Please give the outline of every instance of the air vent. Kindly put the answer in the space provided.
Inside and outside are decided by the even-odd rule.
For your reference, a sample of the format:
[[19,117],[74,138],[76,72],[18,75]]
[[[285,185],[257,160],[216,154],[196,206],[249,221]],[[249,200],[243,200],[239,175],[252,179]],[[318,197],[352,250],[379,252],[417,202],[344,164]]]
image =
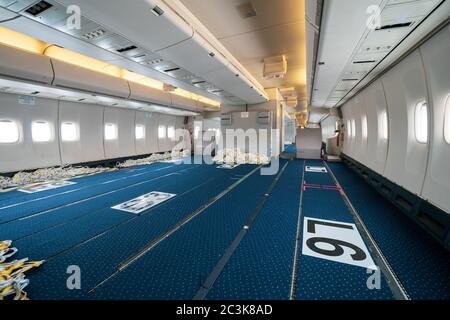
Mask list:
[[26,12],[31,15],[36,17],[37,16],[47,10],[54,6],[53,5],[45,1],[41,1],[36,4],[32,6],[25,11]]
[[151,8],[151,12],[156,16],[160,16],[164,14],[164,12],[160,7],[156,6],[152,9]]
[[140,53],[142,54],[137,54],[131,57],[131,58],[136,59],[138,59],[146,57],[146,54],[144,53]]
[[131,46],[130,46],[122,48],[116,50],[117,52],[122,53],[127,52],[138,48],[134,45],[133,45]]
[[342,79],[342,81],[357,81],[360,79]]
[[85,34],[81,36],[83,38],[91,41],[96,39],[106,34],[106,30],[102,29],[98,29],[98,30],[93,31]]
[[258,14],[257,13],[251,2],[247,2],[249,3],[245,3],[237,7],[237,9],[241,17],[241,18],[245,19],[249,18],[254,17]]
[[382,30],[394,29],[399,28],[408,27],[412,25],[412,22],[408,22],[404,23],[401,23],[386,25],[380,27],[376,29],[377,31]]
[[179,68],[170,68],[172,69],[167,69],[163,71],[167,73],[177,71],[181,69]]
[[202,84],[207,82],[205,81],[198,81],[196,82],[192,82],[193,85],[197,85]]
[[362,60],[360,61],[354,61],[353,64],[367,64],[374,63],[377,61],[375,60]]

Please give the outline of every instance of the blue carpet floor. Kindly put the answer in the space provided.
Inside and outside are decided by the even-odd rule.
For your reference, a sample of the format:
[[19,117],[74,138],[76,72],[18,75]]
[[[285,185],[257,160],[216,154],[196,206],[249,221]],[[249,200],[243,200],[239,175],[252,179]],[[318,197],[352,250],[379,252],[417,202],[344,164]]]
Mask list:
[[[261,200],[274,178],[273,176],[262,176],[258,173],[251,176],[240,185],[211,206],[200,215],[126,269],[89,295],[94,299],[192,299],[221,257],[237,235],[242,229],[246,220]],[[144,274],[138,270],[145,270]],[[139,273],[139,277],[132,276]]]
[[55,189],[18,198],[10,199],[7,202],[13,201],[13,203],[6,203],[0,206],[0,224],[6,223],[38,213],[88,198],[97,196],[110,191],[132,185],[146,179],[150,179],[179,170],[187,168],[187,165],[176,166],[172,164],[169,165],[165,163],[160,165],[152,165],[147,169],[137,172],[131,172],[127,170],[115,172],[115,176],[108,173],[107,181],[100,175],[93,176],[87,181],[71,186],[59,189]]
[[[0,198],[0,240],[12,239],[19,250],[18,258],[47,259],[43,265],[29,274],[30,285],[27,289],[30,298],[35,300],[72,299],[192,299],[199,291],[232,244],[240,235],[249,218],[258,213],[206,295],[206,299],[288,299],[290,294],[301,196],[303,197],[300,220],[300,237],[303,238],[303,224],[306,217],[346,223],[355,223],[340,191],[322,186],[336,187],[331,174],[305,172],[304,181],[308,188],[304,189],[301,184],[304,166],[324,166],[322,161],[291,161],[281,160],[280,169],[287,165],[277,181],[275,176],[261,176],[255,165],[241,165],[232,170],[217,169],[216,166],[160,163],[121,170],[75,180],[77,185],[30,195],[13,192]],[[343,165],[332,163],[331,167],[380,248],[409,294],[415,299],[450,299],[450,256],[430,236],[382,198],[359,177]],[[327,299],[393,299],[392,294],[382,274],[380,290],[369,290],[366,283],[369,276],[365,268],[302,254],[302,243],[300,239],[295,282],[294,298],[302,300]],[[177,196],[138,215],[110,209],[115,205],[152,191],[174,192]],[[78,266],[81,272],[81,290],[68,290],[67,283],[69,266]],[[246,175],[250,175],[234,188],[201,212],[202,207]],[[164,234],[183,222],[183,226],[164,239]],[[141,253],[137,259],[122,270],[123,263]],[[161,241],[150,250],[143,251],[157,239]],[[201,213],[190,221],[186,220],[195,212]]]
[[105,206],[117,203],[118,199],[128,200],[130,194],[138,194],[150,187],[157,188],[163,181],[173,179],[175,173],[190,168],[185,166],[179,166],[165,169],[170,171],[156,171],[137,177],[130,177],[129,179],[118,182],[103,184],[75,193],[66,194],[55,198],[43,200],[39,202],[27,205],[21,206],[21,209],[15,208],[1,214],[1,216],[5,222],[0,223],[0,231],[3,237],[12,240],[20,240],[33,234],[39,232],[64,224],[102,210]]
[[291,161],[266,203],[228,263],[208,295],[206,299],[244,299],[259,300],[274,299],[285,300],[289,299],[294,258],[297,226],[301,188],[301,181],[303,166],[303,161]]
[[[159,184],[158,189],[166,192],[177,193],[178,196],[140,216],[131,218],[120,225],[52,259],[44,264],[38,273],[32,274],[32,285],[29,292],[36,299],[64,299],[87,298],[83,296],[92,288],[117,270],[119,264],[132,255],[137,253],[147,244],[203,205],[208,200],[218,194],[236,181],[235,177],[244,175],[252,170],[255,166],[241,166],[233,170],[222,170],[209,166],[202,166],[197,170],[187,175],[183,178],[177,177],[170,186],[165,187]],[[83,270],[84,278],[82,290],[76,291],[67,290],[65,269],[70,265],[77,265]],[[111,215],[116,215],[117,211],[109,209],[104,210]]]
[[366,226],[392,267],[397,276],[412,299],[450,299],[450,253],[446,250],[422,229],[394,206],[388,202],[360,177],[342,163],[330,163],[331,168],[364,222]]
[[[351,265],[328,260],[317,257],[308,256],[302,254],[303,246],[300,242],[300,247],[296,285],[296,299],[303,300],[357,300],[380,299],[393,299],[392,294],[384,279],[380,290],[369,290],[367,286],[367,280],[369,276],[366,268]],[[339,191],[335,190],[328,190],[312,188],[307,188],[303,193],[301,233],[303,233],[304,218],[313,218],[346,223],[355,223]],[[316,185],[335,186],[333,179],[329,173],[325,173],[305,172],[304,181],[311,185]],[[323,162],[319,161],[306,161],[305,166],[324,166]]]

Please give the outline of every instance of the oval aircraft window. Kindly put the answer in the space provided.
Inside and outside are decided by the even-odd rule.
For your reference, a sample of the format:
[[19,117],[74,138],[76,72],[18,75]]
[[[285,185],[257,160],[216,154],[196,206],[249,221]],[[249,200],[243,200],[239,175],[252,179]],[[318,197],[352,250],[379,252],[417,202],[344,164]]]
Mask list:
[[448,98],[447,98],[445,110],[444,127],[444,134],[445,140],[449,145],[450,143],[450,94]]
[[168,138],[173,139],[175,138],[175,128],[172,126],[171,126],[167,128],[167,134]]
[[388,138],[388,120],[387,113],[386,111],[382,111],[378,116],[378,133],[380,138],[384,140],[387,140]]
[[159,126],[158,131],[158,137],[159,139],[163,139],[166,138],[166,127],[164,126]]
[[20,132],[17,123],[11,120],[0,120],[0,143],[7,144],[11,144],[19,142],[20,136]]
[[351,124],[352,137],[355,137],[356,135],[356,124],[355,119],[352,119]]
[[69,142],[77,141],[79,138],[77,125],[75,123],[67,122],[66,122],[61,124],[61,137],[62,141]]
[[365,141],[368,137],[368,129],[367,116],[364,115],[362,118],[362,136]]
[[142,125],[137,125],[135,128],[135,137],[137,140],[141,140],[145,138],[145,127]]
[[52,140],[52,131],[51,127],[49,123],[44,121],[38,121],[32,123],[32,138],[34,142],[48,142]]
[[347,135],[349,139],[352,135],[351,128],[351,122],[349,119],[347,122]]
[[423,143],[424,144],[428,142],[428,110],[427,103],[425,102],[421,102],[417,104],[415,112],[415,133],[416,139],[419,143]]
[[117,131],[117,126],[114,124],[105,124],[105,140],[113,140],[117,139],[118,134]]

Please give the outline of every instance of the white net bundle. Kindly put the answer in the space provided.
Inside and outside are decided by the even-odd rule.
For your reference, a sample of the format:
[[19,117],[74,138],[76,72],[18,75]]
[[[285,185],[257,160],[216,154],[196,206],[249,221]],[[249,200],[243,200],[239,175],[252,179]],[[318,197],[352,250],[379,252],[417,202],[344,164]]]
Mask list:
[[230,165],[239,164],[267,164],[271,161],[267,156],[258,154],[249,153],[245,153],[238,149],[223,149],[219,150],[217,154],[213,159],[214,162],[222,164],[223,163]]
[[125,161],[125,162],[118,164],[119,169],[120,168],[126,168],[134,166],[145,165],[147,165],[156,162],[172,159],[172,153],[168,152],[167,153],[161,154],[153,154],[150,156],[145,158],[137,159],[130,159]]
[[101,167],[94,168],[84,167],[57,167],[55,168],[51,168],[39,169],[35,171],[31,172],[18,172],[11,178],[4,177],[0,177],[0,187],[1,189],[28,185],[38,183],[45,182],[68,179],[74,178],[87,175],[100,173],[111,169],[107,168]]
[[7,177],[0,176],[0,190],[2,189],[9,188],[14,186],[11,181],[11,178]]

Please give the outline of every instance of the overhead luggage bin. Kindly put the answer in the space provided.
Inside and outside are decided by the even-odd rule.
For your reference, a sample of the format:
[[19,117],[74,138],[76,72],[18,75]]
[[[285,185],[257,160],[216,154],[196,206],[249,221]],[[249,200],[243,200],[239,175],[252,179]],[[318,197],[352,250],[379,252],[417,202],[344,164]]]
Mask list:
[[171,105],[176,108],[186,109],[189,110],[194,111],[198,111],[198,108],[197,101],[180,96],[175,94],[171,94]]
[[53,85],[72,89],[76,89],[123,98],[129,98],[130,94],[130,89],[126,80],[114,77],[98,72],[87,69],[54,59],[52,61],[55,74]]
[[249,104],[255,104],[262,103],[268,101],[268,97],[265,93],[255,89],[253,84],[244,78],[237,68],[230,64],[227,68],[224,68],[214,72],[203,75],[203,78],[211,82],[216,84],[220,84],[221,88],[233,94],[241,99],[245,102]]
[[172,102],[171,95],[163,91],[140,84],[135,82],[129,81],[130,93],[130,99],[135,100],[152,103],[165,105],[169,106]]
[[1,75],[17,79],[32,81],[47,84],[51,84],[54,76],[50,60],[48,57],[31,53],[4,45],[0,45],[0,73]]
[[[120,34],[144,48],[153,52],[163,49],[185,40],[191,37],[193,33],[192,28],[183,20],[162,3],[151,0],[145,1],[134,1],[131,7],[128,1],[122,1],[100,0],[93,1],[73,0],[59,0],[58,2],[65,6],[78,5],[81,9],[84,16],[106,27],[115,33]],[[162,12],[161,16],[153,12],[157,6]],[[146,29],[148,32],[141,32]]]
[[179,66],[194,74],[202,76],[202,75],[219,70],[226,67],[229,61],[221,54],[214,49],[202,36],[197,33],[194,33],[193,37],[187,40],[157,52],[167,59],[174,62]]

